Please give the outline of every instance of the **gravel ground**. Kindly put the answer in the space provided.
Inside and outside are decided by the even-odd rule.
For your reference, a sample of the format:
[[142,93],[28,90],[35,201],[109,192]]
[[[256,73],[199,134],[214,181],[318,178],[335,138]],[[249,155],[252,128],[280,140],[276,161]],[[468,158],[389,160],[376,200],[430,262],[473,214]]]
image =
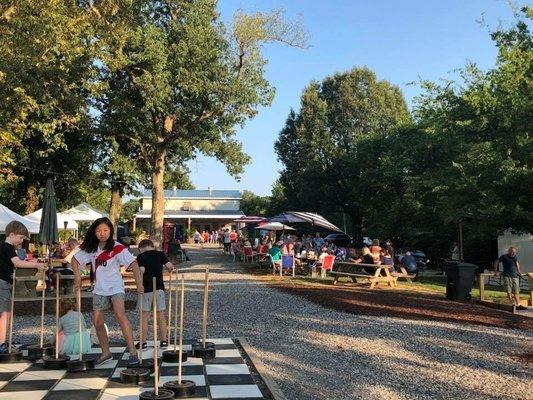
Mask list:
[[[255,349],[268,370],[268,376],[274,379],[289,400],[328,399],[489,399],[533,399],[533,369],[531,364],[514,360],[513,356],[533,351],[533,332],[446,322],[412,320],[390,317],[355,315],[328,309],[302,298],[269,287],[262,281],[242,271],[217,249],[190,250],[192,260],[187,268],[186,319],[186,338],[198,338],[200,330],[203,278],[202,270],[207,264],[212,272],[212,285],[210,295],[210,318],[208,332],[210,337],[244,337]],[[16,338],[22,342],[35,341],[38,335],[39,317],[21,316],[15,322]],[[112,338],[121,339],[119,327],[109,316],[108,323]],[[136,328],[136,312],[129,311],[131,320]],[[48,326],[54,323],[53,317],[46,316]]]

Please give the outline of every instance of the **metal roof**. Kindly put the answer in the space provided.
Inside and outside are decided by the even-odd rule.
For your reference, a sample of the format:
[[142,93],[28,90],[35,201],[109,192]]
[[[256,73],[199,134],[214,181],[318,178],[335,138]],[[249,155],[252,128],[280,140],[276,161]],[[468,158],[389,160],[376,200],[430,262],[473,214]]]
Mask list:
[[[244,216],[243,212],[239,210],[193,210],[189,211],[169,209],[164,211],[164,218],[175,218],[179,219],[188,218],[221,219],[235,219]],[[151,218],[151,210],[141,210],[136,214],[136,218]]]
[[[237,190],[164,190],[164,197],[167,198],[197,199],[227,199],[242,200],[242,193]],[[145,189],[143,193],[143,198],[152,198],[152,193],[151,189]]]

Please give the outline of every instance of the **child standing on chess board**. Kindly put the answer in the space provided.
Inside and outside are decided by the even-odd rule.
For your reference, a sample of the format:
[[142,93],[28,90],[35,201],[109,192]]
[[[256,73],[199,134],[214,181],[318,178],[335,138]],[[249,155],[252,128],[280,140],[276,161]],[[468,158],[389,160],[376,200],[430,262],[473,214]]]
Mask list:
[[81,287],[80,266],[90,265],[95,277],[95,282],[93,292],[93,322],[102,352],[96,364],[100,365],[112,361],[113,357],[109,347],[109,341],[104,323],[105,311],[111,307],[120,325],[129,353],[129,364],[135,364],[139,363],[134,344],[132,329],[125,312],[125,288],[120,269],[121,264],[132,268],[138,293],[144,293],[138,265],[133,256],[122,244],[114,241],[113,236],[114,230],[113,225],[107,217],[96,219],[89,228],[86,236],[78,251],[72,259],[72,267],[74,272],[76,288]]
[[[144,267],[143,279],[144,293],[142,303],[138,305],[142,308],[143,316],[141,335],[141,342],[136,345],[137,348],[146,349],[147,345],[146,341],[148,328],[148,322],[153,305],[153,301],[156,301],[157,319],[157,323],[160,330],[160,336],[161,338],[160,347],[164,348],[168,346],[167,330],[167,323],[164,313],[166,309],[163,275],[163,269],[165,268],[169,271],[173,270],[174,266],[168,259],[165,253],[154,249],[154,245],[152,241],[148,239],[144,239],[139,244],[139,249],[140,253],[137,258],[137,262],[142,270]],[[153,278],[156,277],[156,292],[153,294]]]
[[10,221],[5,228],[5,242],[0,245],[0,352],[4,352],[9,350],[6,342],[8,329],[11,317],[11,302],[14,268],[33,268],[43,272],[46,268],[46,264],[22,260],[18,257],[16,251],[21,245],[24,240],[29,234],[25,225],[18,221]]

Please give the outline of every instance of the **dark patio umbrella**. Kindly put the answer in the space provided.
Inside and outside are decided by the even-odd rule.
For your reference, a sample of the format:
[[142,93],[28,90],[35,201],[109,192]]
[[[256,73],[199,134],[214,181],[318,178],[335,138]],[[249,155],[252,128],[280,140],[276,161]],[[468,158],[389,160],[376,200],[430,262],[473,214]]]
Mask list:
[[318,226],[326,229],[330,231],[339,232],[343,232],[342,230],[333,224],[323,217],[319,215],[314,213],[293,211],[287,211],[283,213],[268,220],[272,222],[291,223],[301,223],[305,222],[315,226]]
[[49,178],[46,183],[46,187],[41,218],[40,224],[39,241],[49,247],[59,240],[57,221],[57,211],[55,193],[52,180]]

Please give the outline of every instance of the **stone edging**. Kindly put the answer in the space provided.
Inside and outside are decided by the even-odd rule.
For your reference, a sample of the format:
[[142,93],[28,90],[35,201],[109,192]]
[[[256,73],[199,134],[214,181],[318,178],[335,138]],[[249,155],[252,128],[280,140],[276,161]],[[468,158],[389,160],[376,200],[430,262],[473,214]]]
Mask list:
[[287,400],[287,399],[277,384],[273,380],[266,376],[267,368],[262,362],[254,348],[249,344],[245,338],[238,337],[237,339],[244,350],[249,357],[253,365],[259,374],[275,400]]

